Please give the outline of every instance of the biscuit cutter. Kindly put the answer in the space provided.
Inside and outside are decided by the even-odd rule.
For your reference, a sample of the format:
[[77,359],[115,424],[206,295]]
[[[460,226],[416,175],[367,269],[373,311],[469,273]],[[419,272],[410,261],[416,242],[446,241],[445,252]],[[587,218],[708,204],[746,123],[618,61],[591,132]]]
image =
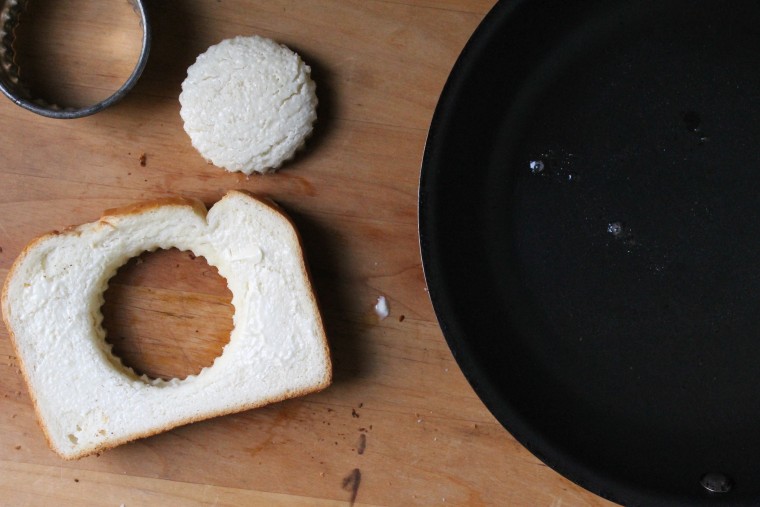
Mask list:
[[17,105],[35,113],[49,118],[66,119],[80,118],[94,114],[118,102],[133,88],[145,68],[149,54],[151,42],[151,34],[149,18],[143,0],[129,0],[140,19],[140,25],[142,29],[142,45],[138,60],[130,76],[115,92],[105,99],[96,103],[82,107],[69,107],[49,102],[45,98],[34,96],[19,77],[19,67],[15,61],[15,51],[13,47],[15,40],[14,32],[19,23],[19,19],[26,9],[28,0],[4,0],[0,13],[0,90],[3,94]]

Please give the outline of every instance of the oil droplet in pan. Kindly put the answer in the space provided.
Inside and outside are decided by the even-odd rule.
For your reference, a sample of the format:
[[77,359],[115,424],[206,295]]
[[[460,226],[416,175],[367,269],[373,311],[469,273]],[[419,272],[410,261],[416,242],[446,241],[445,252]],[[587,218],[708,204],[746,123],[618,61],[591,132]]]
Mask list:
[[540,160],[534,160],[529,162],[529,167],[532,173],[536,174],[541,172],[544,170],[545,166],[544,162]]

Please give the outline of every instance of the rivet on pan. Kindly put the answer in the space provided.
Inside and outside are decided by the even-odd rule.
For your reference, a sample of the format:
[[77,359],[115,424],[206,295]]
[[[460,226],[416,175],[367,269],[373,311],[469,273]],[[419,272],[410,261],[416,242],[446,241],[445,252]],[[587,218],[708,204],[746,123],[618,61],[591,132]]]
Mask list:
[[700,483],[704,489],[711,493],[726,493],[732,490],[733,484],[730,478],[721,473],[712,472],[706,474],[701,478]]

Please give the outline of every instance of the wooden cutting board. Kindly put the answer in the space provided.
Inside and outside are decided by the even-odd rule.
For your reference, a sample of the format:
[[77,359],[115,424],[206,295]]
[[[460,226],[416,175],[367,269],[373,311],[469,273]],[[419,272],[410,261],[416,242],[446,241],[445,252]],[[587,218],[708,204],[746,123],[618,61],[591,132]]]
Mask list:
[[[228,189],[243,189],[275,199],[291,214],[303,236],[334,359],[334,384],[322,393],[184,427],[74,462],[64,462],[49,450],[41,433],[6,330],[0,328],[0,505],[141,506],[170,505],[407,505],[594,506],[611,505],[558,476],[524,449],[495,421],[467,384],[445,344],[426,292],[417,241],[417,187],[423,148],[436,101],[455,58],[494,0],[178,0],[150,2],[154,39],[150,61],[136,88],[119,104],[92,117],[68,121],[45,119],[1,99],[0,230],[0,281],[28,240],[47,231],[97,219],[104,209],[168,195],[186,195],[213,205]],[[271,37],[299,52],[312,67],[320,101],[318,125],[305,150],[276,174],[246,178],[207,164],[191,146],[181,124],[178,97],[186,69],[205,48],[227,37],[251,34]],[[232,310],[225,282],[204,260],[179,251],[164,251],[131,260],[112,281],[106,296],[104,324],[116,351],[128,364],[153,376],[183,377],[214,361],[229,337]],[[122,1],[94,2],[74,0],[47,9],[41,9],[20,34],[19,57],[38,90],[61,101],[82,102],[108,94],[129,69],[140,27]],[[388,299],[390,316],[381,321],[372,309],[380,295]]]

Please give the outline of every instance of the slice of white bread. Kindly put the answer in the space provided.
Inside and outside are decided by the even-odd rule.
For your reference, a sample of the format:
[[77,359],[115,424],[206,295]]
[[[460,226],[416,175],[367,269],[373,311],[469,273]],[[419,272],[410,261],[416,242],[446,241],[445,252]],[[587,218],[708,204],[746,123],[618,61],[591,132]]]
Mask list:
[[[331,363],[324,330],[303,257],[299,237],[293,223],[275,204],[232,190],[207,212],[202,202],[178,197],[107,211],[99,221],[42,236],[28,245],[12,266],[2,291],[2,312],[40,421],[51,447],[64,458],[73,459],[181,425],[224,414],[241,411],[323,389],[331,383]],[[143,252],[175,247],[204,257],[227,280],[235,310],[230,340],[213,365],[186,379],[158,380],[140,377],[112,354],[103,330],[101,308],[108,282],[122,264]]]

